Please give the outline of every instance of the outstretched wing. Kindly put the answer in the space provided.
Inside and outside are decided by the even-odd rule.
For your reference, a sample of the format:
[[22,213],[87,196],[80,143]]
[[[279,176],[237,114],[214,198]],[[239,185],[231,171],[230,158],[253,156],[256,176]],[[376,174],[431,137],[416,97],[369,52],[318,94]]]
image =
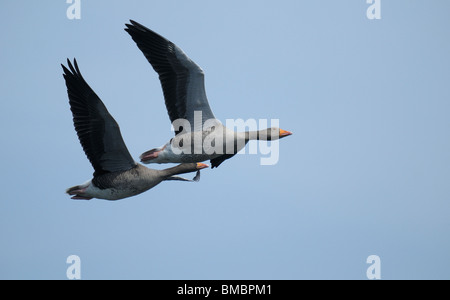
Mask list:
[[[168,40],[142,25],[130,19],[131,24],[127,24],[125,29],[131,36],[159,76],[163,91],[167,110],[172,123],[179,118],[189,120],[192,131],[201,131],[205,121],[213,119],[212,126],[215,123],[220,123],[215,117],[209,105],[205,90],[203,70],[194,62],[178,47]],[[194,121],[194,111],[202,112],[202,119]]]
[[226,160],[231,158],[236,154],[224,154],[220,156],[210,160],[211,164],[211,169],[216,168]]
[[101,100],[90,87],[83,78],[79,70],[76,60],[74,58],[74,67],[68,59],[67,61],[69,69],[62,65],[65,74],[63,74],[67,87],[70,106],[73,116],[74,126],[81,144],[85,153],[95,170],[94,177],[105,173],[129,170],[137,165],[131,156],[123,140],[118,124],[109,113]]

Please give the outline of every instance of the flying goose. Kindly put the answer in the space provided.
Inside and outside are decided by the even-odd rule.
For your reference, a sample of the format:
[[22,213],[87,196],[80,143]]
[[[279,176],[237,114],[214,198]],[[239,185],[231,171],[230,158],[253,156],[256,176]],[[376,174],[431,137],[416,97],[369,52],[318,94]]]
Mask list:
[[70,106],[72,112],[75,129],[84,151],[95,171],[92,179],[82,184],[67,189],[66,193],[73,196],[72,199],[81,199],[88,200],[95,198],[110,200],[116,200],[134,196],[150,189],[165,180],[176,180],[189,181],[173,175],[197,171],[197,176],[193,179],[197,181],[199,177],[199,170],[209,166],[201,163],[188,163],[162,170],[155,170],[136,163],[132,158],[122,138],[119,126],[107,110],[104,104],[83,78],[79,70],[76,59],[74,65],[67,59],[69,69],[62,65],[67,88]]
[[[208,102],[205,90],[203,70],[194,62],[176,45],[148,28],[130,19],[131,24],[127,24],[125,29],[130,35],[159,76],[163,91],[165,103],[170,120],[175,130],[175,137],[161,147],[153,149],[143,153],[140,157],[142,163],[177,163],[198,162],[210,160],[212,168],[217,167],[225,160],[231,158],[245,146],[249,140],[276,140],[290,135],[293,133],[274,127],[258,131],[248,132],[236,132],[225,127],[214,115]],[[202,143],[206,139],[212,143]],[[189,123],[180,122],[185,120]]]

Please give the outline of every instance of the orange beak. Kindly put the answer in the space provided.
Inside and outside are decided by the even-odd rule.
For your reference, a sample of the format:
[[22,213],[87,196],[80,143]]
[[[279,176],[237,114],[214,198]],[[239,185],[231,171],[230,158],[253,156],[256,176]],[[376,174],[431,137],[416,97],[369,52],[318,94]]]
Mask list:
[[201,163],[197,163],[197,168],[198,170],[206,168],[210,167],[209,166],[209,165]]
[[293,134],[292,133],[292,132],[287,131],[280,129],[279,134],[279,136],[280,138],[285,137]]

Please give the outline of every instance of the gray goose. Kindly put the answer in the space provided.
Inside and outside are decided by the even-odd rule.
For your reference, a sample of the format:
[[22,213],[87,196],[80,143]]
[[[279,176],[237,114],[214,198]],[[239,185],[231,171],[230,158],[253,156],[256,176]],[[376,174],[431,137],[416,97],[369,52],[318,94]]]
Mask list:
[[188,163],[161,170],[150,169],[134,161],[131,156],[123,140],[118,124],[107,110],[104,104],[83,78],[79,70],[76,60],[74,58],[74,65],[67,59],[69,69],[62,65],[74,124],[78,137],[84,151],[95,171],[92,179],[82,184],[67,189],[66,193],[72,196],[72,199],[80,199],[89,200],[93,198],[115,200],[131,197],[146,191],[166,180],[172,180],[191,181],[174,175],[197,171],[194,181],[198,181],[200,175],[199,170],[209,166],[199,163]]
[[[216,119],[209,105],[205,90],[203,70],[184,53],[178,46],[146,27],[130,19],[131,24],[127,24],[125,29],[130,35],[159,76],[163,91],[165,103],[170,120],[175,130],[175,137],[162,146],[143,153],[140,157],[142,163],[170,163],[197,162],[210,160],[212,168],[217,167],[224,161],[232,157],[238,152],[245,147],[249,140],[276,140],[290,135],[293,133],[275,127],[251,132],[236,132],[225,127],[220,121]],[[206,149],[202,143],[197,143],[193,141],[202,141],[206,138],[221,142],[222,147]],[[190,131],[177,123],[180,119],[189,121]]]

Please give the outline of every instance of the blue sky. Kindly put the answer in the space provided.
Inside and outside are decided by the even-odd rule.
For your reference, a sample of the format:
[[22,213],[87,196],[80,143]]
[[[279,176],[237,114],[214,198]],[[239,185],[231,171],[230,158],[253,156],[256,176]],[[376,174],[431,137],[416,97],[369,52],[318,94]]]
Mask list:
[[[81,279],[366,279],[367,256],[379,255],[382,279],[450,279],[450,184],[450,78],[449,1],[381,1],[381,20],[368,20],[366,1],[175,1],[81,1],[81,20],[68,20],[66,1],[0,1],[0,89],[2,93],[0,126],[2,141],[0,152],[2,167],[0,213],[0,279],[65,279],[69,254],[81,257]],[[166,182],[143,194],[120,201],[72,201],[63,190],[91,178],[93,171],[78,141],[73,125],[60,63],[76,56],[82,73],[120,125],[125,142],[135,159],[144,151],[163,144],[172,136],[158,77],[123,27],[132,18],[175,42],[205,71],[207,96],[218,119],[279,119],[280,127],[295,133],[280,142],[280,160],[275,166],[260,166],[260,155],[238,155],[216,169],[203,170],[200,183]]]

